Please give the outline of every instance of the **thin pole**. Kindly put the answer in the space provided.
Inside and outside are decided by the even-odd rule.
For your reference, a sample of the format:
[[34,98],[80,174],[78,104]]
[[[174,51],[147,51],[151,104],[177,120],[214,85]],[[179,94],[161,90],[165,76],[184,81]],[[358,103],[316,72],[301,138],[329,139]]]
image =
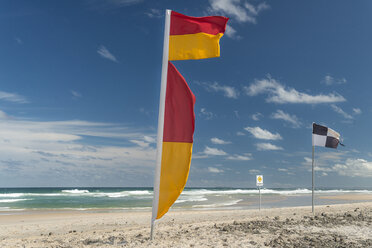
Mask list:
[[315,146],[312,146],[312,212],[314,215],[314,156]]
[[161,80],[160,99],[159,104],[158,127],[157,144],[156,165],[154,177],[154,182],[152,210],[151,227],[151,232],[150,237],[152,241],[153,238],[153,234],[155,222],[157,216],[159,199],[160,178],[161,172],[162,147],[163,139],[164,121],[165,105],[165,101],[167,81],[168,62],[169,52],[169,44],[170,22],[171,10],[167,9],[165,15],[164,39],[163,48],[162,69]]
[[259,211],[261,208],[261,199],[260,186],[259,189]]

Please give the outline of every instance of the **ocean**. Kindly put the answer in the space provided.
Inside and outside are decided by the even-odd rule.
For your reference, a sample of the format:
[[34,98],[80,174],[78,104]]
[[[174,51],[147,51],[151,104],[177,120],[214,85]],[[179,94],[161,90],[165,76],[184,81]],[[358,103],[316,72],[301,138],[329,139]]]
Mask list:
[[[0,215],[21,213],[26,211],[41,210],[69,211],[73,210],[80,211],[150,211],[152,202],[153,193],[151,188],[0,188]],[[186,188],[176,202],[172,207],[173,210],[181,209],[186,210],[235,209],[253,209],[258,207],[258,201],[259,193],[256,188],[243,188],[239,189],[231,188]],[[269,189],[261,188],[262,204],[262,208],[303,206],[311,205],[311,189]],[[330,196],[346,194],[372,194],[372,189],[321,189],[315,191],[315,202],[322,205],[327,204],[348,203],[351,201],[341,200],[327,199],[323,196]]]

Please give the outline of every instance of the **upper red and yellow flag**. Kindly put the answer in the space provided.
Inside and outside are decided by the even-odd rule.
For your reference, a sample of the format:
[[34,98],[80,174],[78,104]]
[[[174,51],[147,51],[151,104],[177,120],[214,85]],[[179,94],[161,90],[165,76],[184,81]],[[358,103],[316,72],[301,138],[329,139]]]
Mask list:
[[220,48],[219,41],[225,32],[228,18],[221,16],[193,17],[187,16],[173,11],[171,12],[169,46],[169,60],[181,60],[200,59],[211,58],[220,56]]

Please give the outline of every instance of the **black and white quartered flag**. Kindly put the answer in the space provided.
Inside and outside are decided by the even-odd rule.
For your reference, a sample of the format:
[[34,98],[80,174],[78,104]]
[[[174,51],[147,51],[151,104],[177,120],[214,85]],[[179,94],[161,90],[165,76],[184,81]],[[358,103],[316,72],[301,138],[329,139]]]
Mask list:
[[313,123],[312,141],[312,145],[315,146],[319,146],[331,148],[337,148],[338,144],[342,145],[339,140],[340,138],[340,134],[330,128]]

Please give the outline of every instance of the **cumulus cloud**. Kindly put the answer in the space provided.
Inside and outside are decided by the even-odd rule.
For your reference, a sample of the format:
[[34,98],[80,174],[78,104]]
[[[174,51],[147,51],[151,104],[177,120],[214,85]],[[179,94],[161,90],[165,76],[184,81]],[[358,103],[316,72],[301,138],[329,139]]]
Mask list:
[[145,135],[143,138],[146,142],[151,143],[155,143],[156,142],[155,138],[148,136]]
[[237,32],[231,25],[227,24],[226,26],[225,35],[230,38],[239,40],[240,38],[241,40],[241,36],[238,35]]
[[235,134],[238,136],[245,136],[245,133],[239,131]]
[[257,150],[261,151],[274,150],[283,150],[283,148],[270,143],[258,143],[257,145],[256,143]]
[[245,161],[252,160],[252,154],[248,153],[246,153],[242,155],[235,154],[227,157],[228,161],[229,160]]
[[72,90],[71,89],[71,93],[74,99],[81,98],[82,96],[82,94],[76,91]]
[[340,84],[344,84],[348,81],[344,78],[342,78],[336,79],[330,75],[326,75],[322,81],[321,81],[322,83],[327,85],[330,86],[328,85]]
[[12,93],[1,91],[0,92],[0,99],[1,101],[5,101],[15,103],[19,103],[23,104],[24,103],[28,103],[27,99],[24,97],[16,93]]
[[258,139],[271,140],[281,140],[282,138],[280,134],[278,133],[275,134],[270,132],[270,131],[263,129],[259,127],[246,127],[245,130],[251,133],[254,137]]
[[149,18],[162,18],[163,16],[161,10],[157,9],[150,9],[149,11],[145,13]]
[[222,92],[225,97],[230,98],[237,99],[239,95],[239,93],[234,87],[225,85],[220,85],[220,84],[216,82],[212,83],[207,83],[203,82],[205,83],[197,83],[200,84],[208,91],[213,92]]
[[211,112],[206,110],[206,108],[201,108],[200,111],[199,116],[203,117],[204,119],[209,120],[213,119],[215,115]]
[[[81,185],[85,183],[98,184],[110,184],[113,178],[135,175],[137,179],[146,175],[150,176],[152,172],[151,167],[155,162],[155,148],[148,146],[143,137],[148,135],[141,129],[109,123],[88,122],[79,120],[59,121],[43,121],[23,120],[19,118],[7,118],[0,121],[0,184],[4,185],[5,179],[12,184],[14,180],[21,180],[18,185],[24,185],[21,181],[34,180],[33,185],[48,182],[48,185],[56,186],[57,181],[64,182],[68,184]],[[99,143],[91,142],[91,140],[99,140]],[[97,176],[101,177],[103,181],[97,180]],[[55,182],[49,178],[56,178]],[[136,175],[135,171],[142,173]],[[13,167],[16,162],[18,167]]]
[[211,137],[211,142],[214,144],[218,144],[222,145],[227,144],[231,144],[231,142],[229,141],[225,141],[216,137],[212,138]]
[[8,119],[9,117],[4,111],[0,110],[0,119]]
[[97,52],[100,56],[104,58],[112,61],[117,63],[118,61],[116,57],[104,46],[100,46],[98,50],[97,51]]
[[225,172],[221,169],[220,169],[213,167],[208,167],[208,171],[212,173],[220,173]]
[[362,159],[348,159],[343,163],[338,163],[333,166],[332,169],[340,175],[345,176],[355,177],[372,178],[372,162]]
[[138,145],[138,146],[143,147],[148,147],[149,145],[149,143],[141,140],[130,140],[130,142],[131,142]]
[[258,113],[253,114],[251,117],[253,120],[258,121],[259,121],[262,116],[263,118],[263,115],[262,114],[258,112]]
[[299,128],[301,126],[301,122],[299,120],[296,115],[291,115],[281,110],[277,110],[276,112],[272,114],[271,118],[275,119],[279,119],[284,121],[290,123],[292,127],[297,128]]
[[312,95],[305,93],[300,92],[292,88],[288,88],[281,84],[276,80],[269,77],[269,78],[257,80],[249,86],[245,86],[244,89],[248,96],[255,96],[259,94],[267,94],[268,96],[266,99],[267,102],[277,103],[281,104],[290,103],[294,104],[296,103],[309,104],[332,103],[339,102],[343,102],[347,100],[344,97],[336,93],[332,93],[325,95],[324,94]]
[[358,115],[362,113],[361,109],[359,108],[353,108],[353,113],[356,115]]
[[254,169],[250,169],[249,172],[251,174],[255,174],[260,173],[260,170]]
[[256,24],[258,15],[264,10],[268,9],[270,6],[265,3],[260,3],[256,6],[247,2],[238,0],[210,0],[210,12],[228,16],[228,17],[232,18],[237,21],[242,23],[247,22],[251,23]]
[[214,156],[222,156],[227,155],[227,153],[220,149],[214,148],[213,148],[206,146],[205,151],[204,149],[204,154]]
[[88,7],[89,9],[94,10],[98,10],[107,11],[113,9],[121,8],[141,3],[144,0],[86,0],[85,3]]
[[353,119],[353,116],[352,116],[344,111],[344,110],[337,106],[333,104],[331,104],[331,108],[337,113],[341,115],[346,119]]

